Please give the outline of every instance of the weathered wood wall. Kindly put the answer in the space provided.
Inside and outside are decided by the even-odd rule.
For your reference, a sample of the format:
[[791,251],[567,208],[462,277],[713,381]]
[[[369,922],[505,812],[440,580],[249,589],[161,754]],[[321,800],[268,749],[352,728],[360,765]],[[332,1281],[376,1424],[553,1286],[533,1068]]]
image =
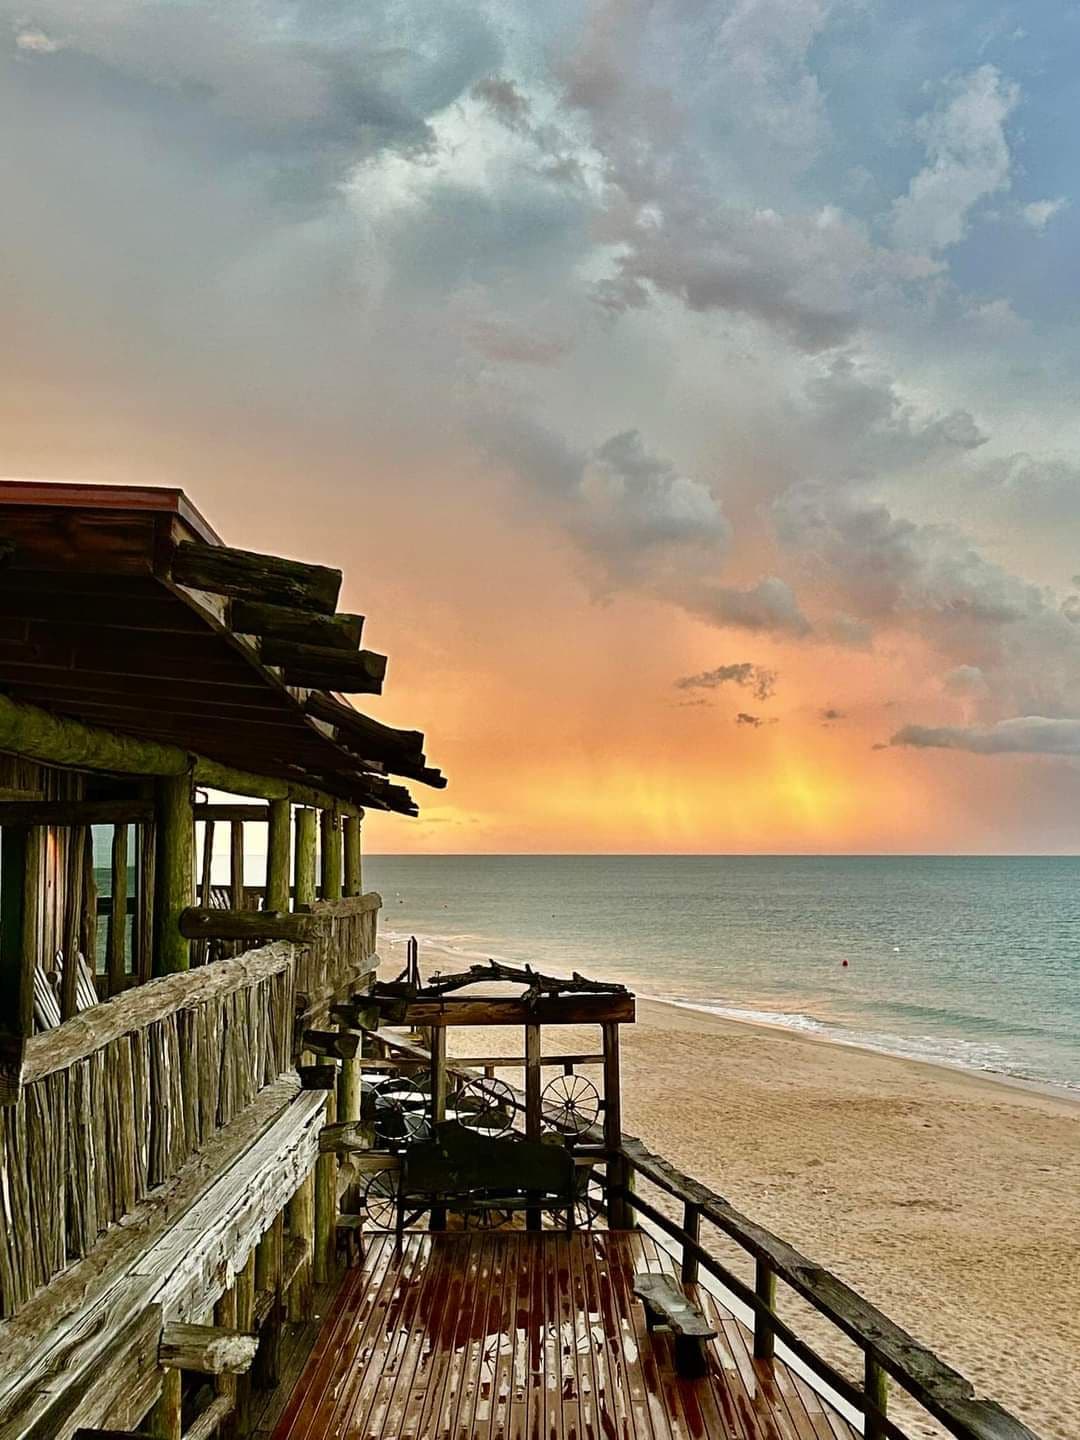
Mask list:
[[70,1262],[87,1254],[100,1235],[173,1174],[218,1130],[249,1106],[259,1091],[291,1066],[294,1013],[294,951],[288,944],[237,958],[201,970],[152,982],[31,1039],[27,1049],[24,1092],[18,1103],[0,1111],[0,1316],[8,1316]]

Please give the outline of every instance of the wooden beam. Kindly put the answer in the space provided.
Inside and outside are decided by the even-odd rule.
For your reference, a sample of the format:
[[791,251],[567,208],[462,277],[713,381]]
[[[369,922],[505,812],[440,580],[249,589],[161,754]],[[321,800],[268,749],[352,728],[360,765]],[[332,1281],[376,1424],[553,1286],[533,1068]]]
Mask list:
[[335,611],[342,579],[340,570],[222,546],[205,545],[195,542],[180,542],[172,556],[171,577],[175,584],[226,596],[288,606],[330,615]]
[[631,1023],[635,1015],[634,996],[627,994],[573,994],[564,996],[542,996],[531,1002],[515,997],[475,997],[449,996],[404,1001],[403,1021],[413,1027],[464,1026],[491,1025],[497,1026],[520,1025],[531,1022],[555,1024]]
[[[283,1300],[281,1280],[284,1261],[284,1232],[282,1211],[279,1207],[270,1224],[266,1226],[256,1248],[255,1281],[256,1292],[269,1292],[272,1298],[268,1316],[262,1328],[255,1375],[255,1383],[265,1389],[275,1386],[279,1379],[281,1321],[283,1314]],[[310,1160],[302,1172],[307,1173],[310,1169]]]
[[126,735],[113,730],[62,717],[40,707],[14,701],[0,694],[0,749],[49,764],[127,775],[178,776],[190,773],[195,783],[223,791],[267,799],[290,798],[297,804],[337,807],[342,812],[363,807],[351,797],[334,795],[299,778],[295,781],[257,774],[197,755],[180,746]]
[[182,1440],[183,1427],[182,1420],[182,1377],[178,1370],[166,1371],[161,1393],[146,1422],[147,1434],[155,1440]]
[[152,819],[154,812],[153,801],[149,799],[121,799],[115,800],[13,801],[0,801],[0,826],[17,825],[37,825],[70,826],[101,824],[137,823]]
[[233,941],[256,941],[285,940],[300,942],[311,940],[324,932],[326,925],[322,918],[313,914],[226,910],[189,906],[180,913],[178,920],[180,934],[187,940],[214,939]]
[[[317,1284],[327,1285],[333,1277],[336,1245],[337,1196],[337,1177],[338,1161],[335,1153],[321,1153],[315,1166],[314,1213],[314,1279]],[[331,1091],[326,1098],[325,1122],[333,1125],[337,1119],[335,1094]]]
[[148,822],[139,826],[137,834],[137,902],[133,926],[133,968],[140,984],[145,984],[151,977],[153,965],[154,906],[156,887],[156,823]]
[[269,819],[265,903],[266,910],[284,913],[289,911],[290,888],[291,806],[287,799],[270,801]]
[[243,821],[234,819],[230,823],[230,902],[233,911],[243,911],[245,907],[245,834]]
[[201,821],[230,823],[234,821],[239,821],[252,823],[267,822],[269,818],[269,807],[265,804],[227,804],[205,803],[195,805],[195,819]]
[[[607,1176],[609,1186],[620,1191],[629,1184],[629,1168],[622,1153],[620,1036],[618,1023],[604,1022],[602,1028],[604,1055],[604,1095],[603,1122],[604,1142],[608,1153]],[[609,1196],[608,1219],[612,1229],[627,1229],[633,1217],[620,1193]]]
[[200,1413],[183,1434],[182,1440],[210,1440],[233,1415],[235,1407],[232,1395],[217,1395]]
[[368,1152],[373,1146],[373,1132],[371,1128],[360,1124],[358,1120],[346,1120],[324,1125],[320,1135],[319,1145],[320,1153],[333,1153],[339,1155],[349,1155]]
[[328,1031],[309,1029],[303,1032],[303,1048],[315,1054],[332,1057],[339,1060],[354,1059],[360,1047],[361,1036],[349,1030]]
[[265,665],[282,667],[285,684],[335,690],[347,693],[381,694],[387,666],[387,656],[365,650],[347,652],[332,646],[305,645],[279,639],[266,639],[260,645],[260,658]]
[[158,1349],[158,1362],[166,1369],[186,1370],[215,1375],[238,1375],[246,1372],[253,1362],[258,1343],[255,1335],[221,1327],[174,1322],[164,1325]]
[[303,1253],[302,1263],[288,1289],[286,1300],[289,1319],[293,1321],[310,1320],[312,1313],[312,1267],[314,1236],[314,1171],[310,1170],[286,1206],[286,1218],[292,1242],[301,1246]]
[[188,772],[180,775],[164,777],[157,782],[157,812],[155,866],[155,903],[154,970],[156,974],[167,974],[188,969],[190,965],[189,939],[180,928],[180,916],[191,904],[193,892],[194,846],[191,779]]
[[228,625],[234,632],[356,652],[360,644],[364,620],[363,616],[346,613],[326,615],[313,613],[309,610],[245,600],[233,600],[226,615]]
[[424,740],[423,733],[393,728],[360,713],[348,705],[321,694],[307,696],[305,707],[309,714],[347,730],[362,747],[362,752],[376,759],[390,759],[408,757],[422,760]]

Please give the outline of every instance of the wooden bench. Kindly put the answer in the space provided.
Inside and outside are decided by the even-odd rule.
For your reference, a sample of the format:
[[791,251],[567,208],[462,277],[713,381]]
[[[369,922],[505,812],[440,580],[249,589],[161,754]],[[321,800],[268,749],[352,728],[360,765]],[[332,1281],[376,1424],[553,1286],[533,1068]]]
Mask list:
[[634,1274],[633,1292],[643,1303],[647,1327],[651,1335],[658,1328],[668,1329],[674,1336],[675,1371],[683,1378],[699,1378],[706,1373],[704,1342],[717,1334],[696,1304],[688,1298],[677,1281],[671,1275],[644,1272]]

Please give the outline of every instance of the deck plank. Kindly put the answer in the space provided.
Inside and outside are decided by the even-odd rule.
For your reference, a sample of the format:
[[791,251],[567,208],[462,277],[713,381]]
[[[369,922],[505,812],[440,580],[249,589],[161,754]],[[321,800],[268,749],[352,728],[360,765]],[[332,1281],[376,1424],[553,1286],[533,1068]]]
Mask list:
[[391,1235],[370,1236],[362,1265],[347,1274],[293,1393],[275,1425],[271,1440],[857,1440],[856,1432],[779,1360],[771,1369],[753,1361],[751,1334],[712,1296],[691,1287],[690,1293],[715,1323],[718,1337],[706,1345],[707,1375],[698,1381],[676,1375],[668,1336],[648,1334],[642,1308],[631,1292],[636,1271],[678,1274],[672,1259],[644,1232],[530,1232],[511,1230],[408,1234],[399,1252]]

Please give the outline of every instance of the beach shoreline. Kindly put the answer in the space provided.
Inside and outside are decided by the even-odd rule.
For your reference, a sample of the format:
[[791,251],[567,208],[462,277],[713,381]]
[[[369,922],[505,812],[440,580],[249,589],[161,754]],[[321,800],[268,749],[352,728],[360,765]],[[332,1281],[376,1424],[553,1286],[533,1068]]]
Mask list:
[[[1080,1269],[1080,1099],[1069,1090],[880,1051],[639,995],[637,1024],[622,1026],[623,1129],[833,1272],[1034,1429],[1045,1440],[1073,1440],[1080,1431],[1080,1313],[1074,1288]],[[494,1030],[451,1034],[450,1053],[521,1054],[520,1033]],[[556,1054],[591,1048],[591,1031],[545,1028],[545,1049]],[[810,1318],[814,1343],[842,1362],[842,1347],[832,1351],[834,1332]],[[384,976],[401,970],[404,951],[383,941]],[[938,1436],[937,1427],[908,1422],[912,1436]]]

